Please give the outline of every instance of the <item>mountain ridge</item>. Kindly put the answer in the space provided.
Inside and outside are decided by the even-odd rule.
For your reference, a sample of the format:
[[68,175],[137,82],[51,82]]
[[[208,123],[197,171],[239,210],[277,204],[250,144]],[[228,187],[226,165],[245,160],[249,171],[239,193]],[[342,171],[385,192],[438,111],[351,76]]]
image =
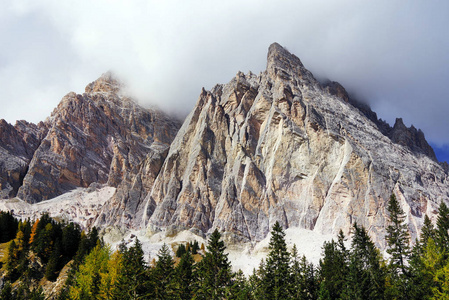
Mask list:
[[[199,234],[205,234],[218,227],[230,241],[243,242],[264,240],[273,222],[279,220],[284,227],[301,227],[324,234],[337,233],[341,228],[348,234],[354,221],[366,227],[382,248],[385,223],[385,204],[392,192],[396,194],[408,216],[409,228],[414,238],[418,235],[424,213],[434,217],[439,200],[449,202],[448,169],[439,164],[423,133],[413,127],[407,128],[399,118],[393,127],[380,120],[368,106],[350,97],[342,85],[336,82],[320,83],[297,57],[275,42],[269,47],[266,70],[258,75],[239,72],[228,84],[218,84],[210,91],[202,90],[195,106],[182,125],[162,112],[143,109],[122,93],[122,84],[109,72],[87,86],[84,94],[68,93],[49,118],[39,125],[16,124],[21,131],[4,121],[0,122],[1,138],[0,179],[2,198],[18,197],[32,203],[52,198],[78,187],[87,188],[93,184],[107,185],[116,188],[114,195],[104,204],[92,224],[101,227],[116,227],[125,230],[145,230],[150,234],[164,230],[175,232],[187,229]],[[34,150],[24,149],[24,143]],[[5,161],[16,163],[8,167]]]

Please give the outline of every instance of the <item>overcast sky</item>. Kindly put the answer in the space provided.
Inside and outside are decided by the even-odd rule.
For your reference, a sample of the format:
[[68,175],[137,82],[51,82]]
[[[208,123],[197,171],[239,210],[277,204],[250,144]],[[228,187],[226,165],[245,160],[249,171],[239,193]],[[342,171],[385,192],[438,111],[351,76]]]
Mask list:
[[272,42],[278,42],[300,58],[306,67],[318,77],[338,81],[349,91],[368,101],[378,116],[393,124],[396,117],[402,117],[406,125],[421,128],[430,142],[436,149],[440,160],[449,160],[449,99],[448,95],[449,73],[449,1],[381,1],[322,1],[318,0],[266,1],[147,1],[87,1],[1,0],[0,5],[0,117],[13,124],[18,118],[38,123],[46,118],[64,95],[70,91],[82,93],[85,86],[109,69],[122,77],[142,105],[156,104],[163,109],[184,115],[193,108],[202,87],[210,89],[217,83],[227,83],[238,71],[259,73],[265,69],[267,49]]

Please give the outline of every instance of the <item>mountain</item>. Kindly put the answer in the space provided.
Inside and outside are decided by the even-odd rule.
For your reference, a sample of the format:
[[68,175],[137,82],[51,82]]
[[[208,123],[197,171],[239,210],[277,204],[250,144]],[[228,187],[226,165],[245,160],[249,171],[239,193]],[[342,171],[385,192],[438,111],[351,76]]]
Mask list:
[[386,125],[365,105],[349,98],[343,87],[335,82],[331,85],[318,82],[296,57],[276,43],[269,47],[267,69],[259,75],[238,73],[229,83],[215,86],[211,91],[203,90],[195,107],[185,121],[172,144],[168,155],[151,191],[147,197],[143,220],[151,233],[169,227],[176,231],[194,227],[205,233],[218,227],[236,241],[259,241],[265,237],[276,220],[280,221],[284,227],[300,227],[316,231],[322,234],[337,233],[341,229],[348,234],[354,221],[366,227],[379,245],[383,247],[386,216],[385,206],[392,192],[396,194],[408,216],[411,232],[414,237],[421,226],[423,214],[434,215],[440,201],[449,201],[448,174],[436,160],[432,149],[426,142],[422,133],[413,128],[406,128],[399,119],[393,128]]
[[[37,125],[20,121],[13,127],[2,120],[1,125],[2,135],[0,172],[2,180],[2,196],[17,197],[30,203],[34,203],[53,198],[79,187],[88,187],[92,184],[105,184],[112,187],[118,187],[133,174],[139,171],[139,167],[148,155],[164,156],[180,125],[178,121],[155,109],[151,110],[142,108],[129,98],[121,94],[122,85],[110,73],[106,73],[86,87],[84,94],[68,93],[46,121]],[[151,174],[142,174],[142,181],[150,180]]]
[[[434,218],[440,201],[449,202],[449,178],[447,165],[440,164],[421,131],[413,127],[407,128],[399,118],[393,128],[383,121],[365,104],[352,98],[338,82],[319,82],[297,57],[276,43],[269,47],[266,70],[258,75],[238,73],[229,83],[216,85],[211,91],[202,90],[196,105],[182,124],[160,111],[144,109],[124,95],[121,83],[108,72],[86,87],[85,94],[68,93],[46,121],[36,125],[21,121],[14,126],[0,121],[0,178],[2,199],[17,197],[30,203],[45,201],[81,188],[103,194],[100,206],[89,210],[89,223],[105,229],[117,228],[121,231],[143,230],[150,235],[163,231],[170,236],[184,230],[203,236],[216,228],[220,229],[228,241],[238,243],[263,241],[276,220],[286,228],[304,228],[324,236],[336,234],[341,228],[347,235],[355,222],[366,227],[379,247],[385,247],[386,204],[392,192],[396,194],[407,216],[412,237],[416,237],[421,227],[424,213]],[[70,208],[72,219],[74,213],[83,214],[85,209]],[[81,193],[76,199],[92,198]],[[105,186],[116,188],[108,191],[99,189]],[[60,198],[68,204],[69,196]]]

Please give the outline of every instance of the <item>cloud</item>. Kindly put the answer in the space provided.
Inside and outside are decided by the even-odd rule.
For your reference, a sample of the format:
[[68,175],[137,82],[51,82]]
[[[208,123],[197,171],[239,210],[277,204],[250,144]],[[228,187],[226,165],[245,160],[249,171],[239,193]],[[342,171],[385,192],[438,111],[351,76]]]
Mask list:
[[449,103],[445,87],[449,77],[449,40],[447,36],[449,3],[442,1],[425,2],[409,1],[405,2],[391,1],[362,2],[354,0],[334,1],[202,1],[198,0],[188,1],[10,1],[1,3],[0,40],[4,46],[0,51],[0,68],[2,116],[10,121],[25,118],[35,122],[47,116],[63,95],[72,90],[82,92],[85,85],[109,69],[123,77],[143,105],[154,104],[174,113],[185,114],[192,108],[203,86],[209,89],[215,84],[228,82],[238,71],[257,73],[265,69],[267,48],[273,42],[279,42],[299,57],[316,76],[339,81],[351,92],[368,101],[379,116],[392,123],[395,117],[403,117],[406,124],[421,128],[432,143],[442,147],[449,142],[446,130],[449,126]]

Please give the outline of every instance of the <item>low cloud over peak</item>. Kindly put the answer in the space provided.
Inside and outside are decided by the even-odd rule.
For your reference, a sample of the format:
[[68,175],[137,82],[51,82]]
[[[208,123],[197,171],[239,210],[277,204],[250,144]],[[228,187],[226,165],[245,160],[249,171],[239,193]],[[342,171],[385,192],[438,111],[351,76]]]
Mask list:
[[393,124],[395,117],[402,117],[405,123],[422,129],[430,142],[439,147],[449,144],[449,136],[446,131],[449,126],[449,103],[445,89],[449,76],[449,41],[447,37],[449,3],[441,1],[429,2],[409,2],[379,1],[371,3],[356,1],[245,1],[207,2],[198,0],[186,2],[163,1],[10,1],[0,3],[0,40],[3,46],[0,50],[0,69],[2,117],[13,123],[15,119],[25,119],[36,122],[45,118],[68,91],[83,92],[85,85],[109,70],[122,77],[142,104],[152,104],[177,114],[186,114],[193,106],[203,86],[208,90],[217,83],[228,82],[238,71],[259,73],[265,69],[267,48],[271,43],[277,42],[299,57],[305,66],[318,77],[338,81],[350,92],[367,101],[380,117]]

